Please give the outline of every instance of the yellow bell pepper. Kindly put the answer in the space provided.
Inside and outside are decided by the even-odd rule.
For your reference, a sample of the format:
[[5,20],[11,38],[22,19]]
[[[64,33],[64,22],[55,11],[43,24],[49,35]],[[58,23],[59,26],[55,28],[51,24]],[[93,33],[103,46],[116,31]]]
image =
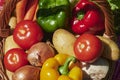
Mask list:
[[83,73],[82,72],[81,68],[76,65],[75,65],[71,68],[69,68],[71,64],[71,62],[75,62],[76,60],[76,58],[72,56],[68,56],[67,54],[57,54],[57,55],[51,58],[48,58],[44,63],[41,69],[40,76],[40,80],[82,80]]

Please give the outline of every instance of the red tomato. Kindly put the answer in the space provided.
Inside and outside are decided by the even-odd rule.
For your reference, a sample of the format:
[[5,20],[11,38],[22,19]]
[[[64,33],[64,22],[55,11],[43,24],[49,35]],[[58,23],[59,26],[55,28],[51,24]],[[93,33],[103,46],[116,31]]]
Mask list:
[[24,20],[22,21],[16,25],[16,27],[13,33],[13,38],[16,43],[22,48],[24,49],[28,49],[34,44],[42,40],[43,36],[43,32],[39,25],[34,21],[26,20]]
[[74,44],[74,50],[76,58],[77,58],[81,61],[88,62],[92,62],[96,60],[101,54],[102,48],[102,43],[99,38],[98,39],[95,35],[89,34],[84,34],[79,37],[77,39]]
[[4,64],[7,70],[8,69],[10,71],[14,72],[14,71],[23,66],[28,64],[27,56],[27,52],[26,54],[23,49],[17,48],[12,48],[14,49],[9,49],[11,50],[7,51],[4,57]]

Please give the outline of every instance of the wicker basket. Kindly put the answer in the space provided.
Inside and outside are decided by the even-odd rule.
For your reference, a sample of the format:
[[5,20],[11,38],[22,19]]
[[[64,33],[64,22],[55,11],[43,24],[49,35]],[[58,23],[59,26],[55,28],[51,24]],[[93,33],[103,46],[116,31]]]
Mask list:
[[[7,77],[3,63],[3,53],[4,55],[3,51],[4,43],[4,39],[11,34],[11,31],[9,25],[8,27],[9,20],[15,8],[16,3],[21,0],[7,0],[3,8],[3,9],[0,14],[0,54],[1,52],[0,57],[0,80],[8,80],[8,77]],[[100,7],[103,12],[105,16],[105,31],[103,35],[104,36],[114,40],[116,39],[116,36],[113,29],[115,28],[113,28],[114,26],[114,17],[111,10],[109,5],[107,1],[108,0],[91,0],[94,2]],[[104,80],[112,80],[112,76],[114,71],[115,63],[117,62],[110,61],[110,69],[107,76]]]

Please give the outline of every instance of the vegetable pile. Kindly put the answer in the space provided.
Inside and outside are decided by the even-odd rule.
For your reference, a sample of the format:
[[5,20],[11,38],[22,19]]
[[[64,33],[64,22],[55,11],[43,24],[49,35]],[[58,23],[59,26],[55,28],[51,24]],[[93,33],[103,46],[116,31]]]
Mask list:
[[[4,52],[3,58],[3,62],[5,69],[5,73],[7,76],[8,80],[112,80],[112,79],[116,80],[120,77],[115,75],[120,74],[117,70],[120,64],[119,62],[120,56],[120,25],[118,22],[120,19],[120,7],[119,5],[120,1],[114,0],[33,0],[19,0],[15,5],[14,10],[10,16],[9,22],[10,30],[9,35],[4,39],[3,54]],[[111,63],[115,63],[115,69],[111,74]],[[0,6],[5,7],[7,6],[2,6],[3,2],[0,2]],[[3,12],[0,13],[3,14]]]

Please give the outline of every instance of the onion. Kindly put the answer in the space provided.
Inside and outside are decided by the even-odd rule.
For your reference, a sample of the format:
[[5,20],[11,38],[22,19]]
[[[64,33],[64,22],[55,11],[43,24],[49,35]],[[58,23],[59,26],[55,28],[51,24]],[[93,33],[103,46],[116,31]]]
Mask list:
[[28,57],[27,57],[29,62],[30,62],[31,65],[38,66],[42,66],[42,65],[46,59],[47,59],[54,56],[55,53],[53,48],[51,46],[44,42],[40,42],[35,44],[28,50]]
[[40,75],[39,77],[40,73],[40,68],[33,66],[29,65],[25,65],[27,66],[24,66],[16,70],[12,77],[12,80],[40,80]]
[[[91,80],[92,79],[93,80],[100,80],[104,79],[107,75],[109,70],[109,64],[108,60],[103,58],[99,58],[98,60],[91,64],[85,64],[87,65],[84,64],[82,69],[85,73],[87,76],[85,76],[85,80]],[[90,79],[88,78],[92,78]]]

